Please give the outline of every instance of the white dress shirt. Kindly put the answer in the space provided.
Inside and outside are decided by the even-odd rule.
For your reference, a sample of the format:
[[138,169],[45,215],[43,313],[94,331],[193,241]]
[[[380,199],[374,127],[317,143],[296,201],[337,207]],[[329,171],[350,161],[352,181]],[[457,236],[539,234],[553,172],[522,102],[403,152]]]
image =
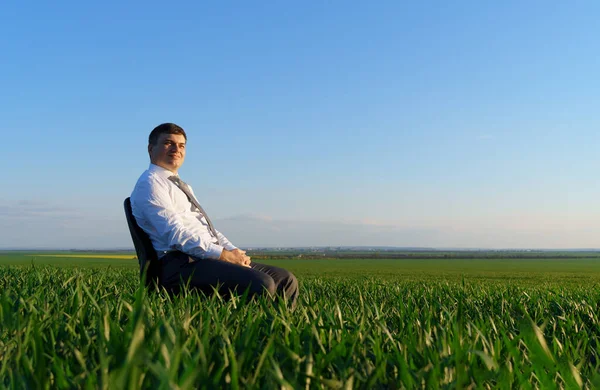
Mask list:
[[[160,259],[167,252],[177,250],[198,258],[218,259],[223,249],[232,250],[236,248],[224,235],[217,231],[218,241],[212,235],[205,217],[199,211],[189,200],[184,192],[168,178],[176,174],[168,170],[151,163],[149,168],[139,178],[130,197],[133,215],[137,223],[149,236]],[[194,194],[191,186],[190,191]]]

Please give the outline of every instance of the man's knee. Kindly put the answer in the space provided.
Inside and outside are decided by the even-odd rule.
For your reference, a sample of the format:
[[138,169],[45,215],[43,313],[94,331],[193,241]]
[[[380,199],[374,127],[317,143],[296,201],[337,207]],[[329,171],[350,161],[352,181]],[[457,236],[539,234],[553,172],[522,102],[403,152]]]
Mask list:
[[250,292],[254,295],[274,295],[276,291],[276,283],[271,276],[263,274],[253,280],[250,285]]
[[299,292],[299,284],[297,279],[294,274],[293,275],[290,271],[288,278],[286,286],[285,291],[286,298],[290,300],[291,302],[292,308],[295,307]]
[[285,286],[287,291],[291,293],[294,292],[298,291],[298,281],[294,274],[288,271],[288,274],[285,281]]

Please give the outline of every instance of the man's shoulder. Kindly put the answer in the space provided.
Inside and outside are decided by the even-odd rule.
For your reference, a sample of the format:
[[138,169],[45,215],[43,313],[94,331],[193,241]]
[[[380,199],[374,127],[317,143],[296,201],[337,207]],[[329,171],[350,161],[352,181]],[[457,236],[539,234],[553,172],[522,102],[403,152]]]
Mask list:
[[131,195],[132,199],[140,196],[147,197],[149,193],[161,189],[169,188],[168,187],[167,179],[166,179],[161,176],[150,170],[146,170],[141,174],[136,183],[133,190]]
[[155,171],[148,169],[143,172],[138,179],[136,183],[136,187],[140,185],[142,185],[146,183],[166,183],[168,179],[159,174]]
[[141,186],[150,182],[151,180],[151,173],[149,170],[145,170],[139,177],[135,184],[133,192],[134,191],[139,190]]
[[153,176],[151,171],[147,169],[147,170],[144,171],[139,177],[136,184],[142,182],[147,181],[149,180],[151,176]]

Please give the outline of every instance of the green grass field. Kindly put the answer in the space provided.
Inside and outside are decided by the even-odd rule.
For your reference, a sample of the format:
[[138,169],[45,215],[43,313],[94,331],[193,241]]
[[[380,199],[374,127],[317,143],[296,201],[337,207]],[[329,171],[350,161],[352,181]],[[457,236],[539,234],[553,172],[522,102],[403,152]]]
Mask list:
[[238,299],[223,301],[218,296],[204,297],[188,291],[176,297],[139,288],[137,264],[133,254],[79,254],[73,258],[62,252],[55,257],[16,252],[0,254],[0,387],[19,388],[254,388],[581,388],[600,386],[599,338],[600,334],[600,258],[564,259],[401,259],[273,260],[264,262],[283,266],[296,274],[301,284],[300,300],[295,311],[267,298],[244,304]]

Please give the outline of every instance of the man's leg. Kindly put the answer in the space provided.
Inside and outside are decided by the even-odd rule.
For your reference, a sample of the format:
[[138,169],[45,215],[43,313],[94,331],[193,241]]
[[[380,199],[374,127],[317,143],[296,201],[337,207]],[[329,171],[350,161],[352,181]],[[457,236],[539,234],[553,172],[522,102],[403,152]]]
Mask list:
[[298,294],[298,282],[295,276],[290,272],[282,268],[253,262],[251,264],[251,268],[267,275],[273,279],[277,293],[285,297],[290,303],[292,308],[295,307]]
[[168,290],[177,291],[180,286],[189,283],[190,287],[196,288],[208,294],[212,293],[215,287],[220,286],[219,293],[227,296],[230,290],[241,294],[248,289],[250,296],[265,294],[273,295],[276,290],[276,284],[273,278],[264,272],[219,260],[197,259],[180,252],[171,252],[161,259],[161,274],[160,283]]

